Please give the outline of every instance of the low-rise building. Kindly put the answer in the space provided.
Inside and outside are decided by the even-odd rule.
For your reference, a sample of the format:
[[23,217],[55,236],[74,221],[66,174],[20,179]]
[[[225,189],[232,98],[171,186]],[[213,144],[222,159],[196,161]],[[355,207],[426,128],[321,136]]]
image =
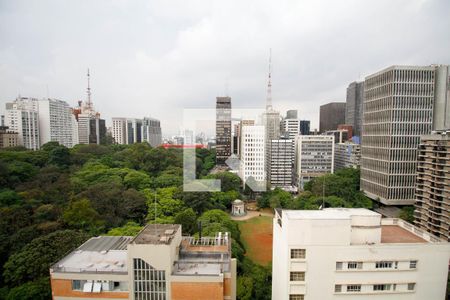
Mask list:
[[18,146],[19,145],[18,140],[18,133],[16,132],[10,131],[7,126],[0,126],[0,149],[5,148]]
[[343,299],[382,299],[403,300],[445,299],[450,251],[450,244],[400,219],[382,219],[379,213],[364,209],[331,208],[320,210],[276,210],[273,222],[273,254],[272,299],[318,299],[322,300]]
[[104,236],[92,238],[52,266],[50,271],[53,300],[86,299],[90,298],[103,299],[128,299],[145,300],[149,299],[166,300],[193,300],[236,299],[236,260],[231,258],[231,239],[227,233],[219,233],[214,237],[195,238],[182,236],[180,225],[166,224],[162,225],[148,225],[135,237],[120,236],[116,237]]

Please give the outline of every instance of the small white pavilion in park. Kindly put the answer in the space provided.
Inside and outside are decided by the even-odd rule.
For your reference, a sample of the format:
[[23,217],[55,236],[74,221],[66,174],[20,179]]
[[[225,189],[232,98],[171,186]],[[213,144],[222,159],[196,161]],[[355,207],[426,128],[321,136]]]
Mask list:
[[245,208],[245,204],[242,200],[238,199],[237,199],[232,202],[232,207],[231,214],[234,216],[242,216],[246,214]]

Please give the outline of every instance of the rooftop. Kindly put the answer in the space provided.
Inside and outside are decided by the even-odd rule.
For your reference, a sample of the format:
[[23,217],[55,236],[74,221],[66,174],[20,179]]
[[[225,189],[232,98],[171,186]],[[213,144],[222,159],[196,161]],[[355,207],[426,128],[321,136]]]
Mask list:
[[127,246],[132,239],[132,237],[122,236],[103,236],[99,237],[93,237],[52,266],[52,270],[56,272],[79,273],[77,272],[96,273],[127,273],[127,268],[126,264],[127,260]]
[[174,237],[177,231],[181,230],[181,226],[177,224],[149,224],[145,226],[131,242],[135,244],[164,244],[169,245]]
[[381,225],[381,243],[426,243],[428,242],[421,237],[397,225]]
[[380,214],[367,209],[361,208],[326,208],[322,210],[283,210],[283,212],[287,217],[289,219],[349,219],[353,216],[380,216]]

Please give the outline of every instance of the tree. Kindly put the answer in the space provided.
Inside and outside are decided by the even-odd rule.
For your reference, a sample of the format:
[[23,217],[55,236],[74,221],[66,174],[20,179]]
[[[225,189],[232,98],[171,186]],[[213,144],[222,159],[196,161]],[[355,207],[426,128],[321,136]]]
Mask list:
[[142,190],[151,186],[151,182],[152,182],[149,176],[145,173],[141,171],[130,170],[124,177],[123,181],[124,185],[128,188],[133,188],[137,190]]
[[5,281],[9,286],[18,286],[27,282],[36,280],[43,277],[48,276],[50,265],[69,251],[80,245],[90,236],[85,233],[71,230],[62,230],[35,239],[21,250],[11,255],[5,264],[3,273]]
[[217,209],[213,209],[205,212],[197,220],[202,223],[203,231],[203,236],[214,236],[218,232],[230,232],[231,236],[235,239],[239,241],[240,239],[240,232],[238,226],[235,222],[231,220],[230,216],[225,212],[221,210]]
[[62,168],[66,168],[70,165],[71,161],[69,149],[64,146],[63,145],[52,148],[49,152],[48,164],[53,165],[55,165]]
[[216,179],[220,180],[221,184],[221,191],[223,192],[234,191],[239,192],[241,185],[241,180],[239,176],[230,172],[218,172],[220,173],[212,174],[205,177],[208,179]]
[[138,223],[131,221],[120,227],[114,228],[108,231],[107,235],[112,236],[136,236],[143,227],[138,224]]
[[63,219],[65,223],[74,228],[83,229],[87,230],[102,226],[104,222],[101,221],[100,216],[96,210],[92,207],[91,202],[87,199],[82,199],[75,201],[71,202],[68,208],[64,211],[63,215]]
[[404,206],[401,210],[399,215],[399,219],[400,218],[410,223],[413,223],[414,221],[414,206]]
[[237,281],[237,299],[244,300],[252,300],[253,288],[254,283],[253,282],[252,278],[249,276],[238,276]]
[[197,221],[197,216],[193,210],[192,208],[187,208],[180,212],[175,215],[175,219],[174,220],[176,224],[181,224],[182,226],[183,233],[193,234],[195,231],[197,226],[196,219]]
[[35,281],[30,281],[18,286],[11,289],[7,295],[6,300],[14,300],[18,299],[25,300],[44,300],[51,299],[52,295],[51,294],[50,280],[49,277],[42,277]]
[[14,191],[9,189],[2,189],[4,190],[0,190],[0,207],[5,206],[15,205],[19,204],[22,200],[22,197]]

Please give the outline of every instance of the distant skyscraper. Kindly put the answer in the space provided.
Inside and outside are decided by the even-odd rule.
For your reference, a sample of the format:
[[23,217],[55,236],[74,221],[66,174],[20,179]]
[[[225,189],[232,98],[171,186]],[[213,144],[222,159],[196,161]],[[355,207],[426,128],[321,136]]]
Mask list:
[[308,136],[296,136],[295,147],[296,156],[295,163],[295,175],[296,183],[299,188],[303,189],[305,183],[315,177],[334,172],[334,135],[329,136],[325,135],[312,135]]
[[266,142],[265,141],[265,130],[264,126],[242,126],[241,131],[241,145],[240,168],[241,177],[245,186],[246,181],[251,177],[258,182],[263,182],[266,178],[265,160],[264,158]]
[[40,146],[39,115],[38,114],[38,100],[34,98],[19,97],[14,102],[6,103],[5,125],[9,127],[9,130],[18,133],[18,144],[23,146],[28,149],[33,150],[38,150]]
[[415,193],[416,197],[414,216],[415,216],[415,224],[421,228],[450,242],[450,142],[450,131],[438,132],[434,134],[421,136],[421,141],[419,146],[416,187]]
[[288,110],[286,113],[286,119],[298,119],[298,111],[296,110]]
[[143,120],[143,126],[142,128],[143,132],[142,137],[143,135],[143,141],[147,141],[152,147],[157,147],[161,145],[162,143],[162,133],[161,129],[160,120],[153,118],[148,117],[144,117]]
[[[447,101],[448,85],[438,83],[448,80],[448,72],[437,72],[448,67],[441,66],[392,66],[365,78],[365,88],[361,169],[361,188],[368,197],[387,205],[410,205],[415,203],[416,170],[417,166],[417,151],[420,141],[420,136],[431,133],[433,125],[433,116],[436,124],[444,124],[444,120],[450,115],[444,111]],[[434,105],[438,105],[439,111]]]
[[293,185],[294,155],[294,141],[291,139],[279,139],[275,140],[271,140],[270,147],[271,145],[271,155],[269,181],[272,188],[279,187],[287,190],[291,190]]
[[255,125],[255,121],[253,120],[241,120],[237,125],[236,123],[234,128],[233,145],[233,153],[239,156],[240,156],[241,152],[241,137],[242,127],[245,126],[251,126]]
[[361,137],[362,123],[363,113],[364,91],[364,82],[352,82],[347,89],[346,101],[345,124],[350,124],[353,128],[353,135]]
[[217,97],[216,100],[216,165],[225,165],[225,162],[231,154],[231,115],[231,97]]
[[38,101],[39,113],[40,141],[41,146],[46,143],[51,141],[55,141],[67,147],[72,147],[75,145],[73,136],[74,132],[73,128],[74,120],[74,116],[68,103],[62,100],[46,98]]
[[162,141],[160,121],[154,118],[144,117],[143,119],[125,118],[112,118],[112,136],[116,144],[131,144],[135,143],[148,142],[152,147],[156,147],[161,145]]
[[300,120],[300,134],[303,135],[310,135],[310,121],[308,120]]
[[105,120],[100,118],[100,113],[96,112],[93,105],[91,98],[90,77],[90,73],[88,68],[87,77],[87,102],[78,101],[78,107],[74,108],[72,111],[74,115],[77,122],[78,136],[78,144],[87,144],[94,143],[99,144],[104,141],[106,135],[106,131]]
[[320,118],[319,131],[322,133],[329,130],[336,130],[339,124],[345,124],[345,118],[346,102],[332,102],[327,104],[320,106]]
[[127,144],[127,137],[126,139],[127,132],[126,125],[127,123],[126,118],[112,118],[112,136],[114,140],[114,143],[119,144]]

